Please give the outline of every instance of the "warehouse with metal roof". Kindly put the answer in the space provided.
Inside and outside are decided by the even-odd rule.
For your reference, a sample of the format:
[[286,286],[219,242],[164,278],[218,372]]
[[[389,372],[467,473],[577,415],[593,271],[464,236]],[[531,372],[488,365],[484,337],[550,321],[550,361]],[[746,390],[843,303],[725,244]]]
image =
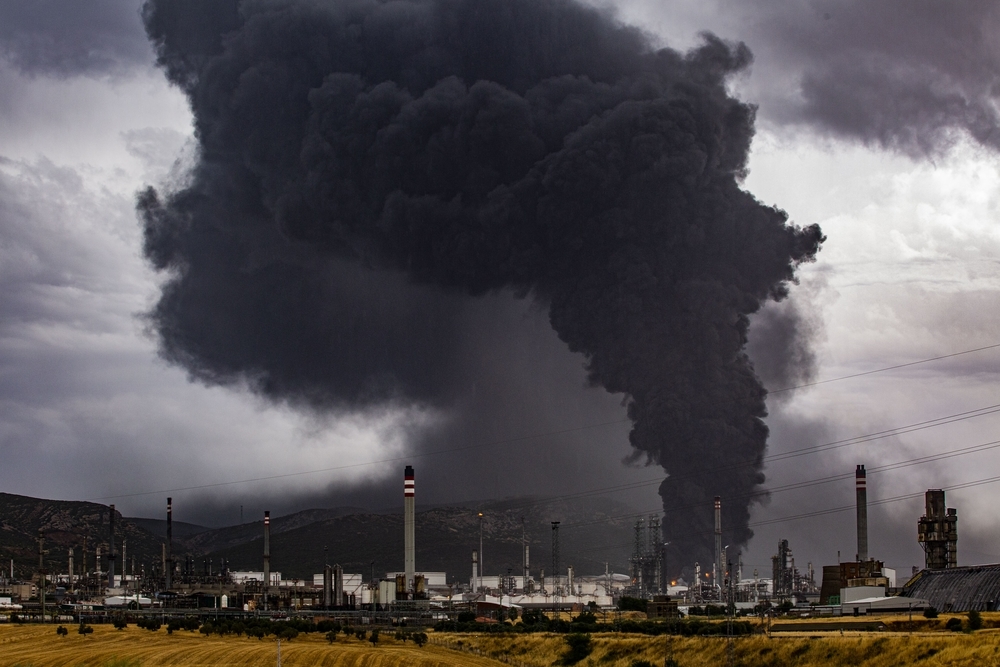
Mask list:
[[918,573],[904,586],[903,595],[925,600],[936,609],[943,612],[992,611],[1000,609],[1000,564],[957,567],[937,570],[925,569]]

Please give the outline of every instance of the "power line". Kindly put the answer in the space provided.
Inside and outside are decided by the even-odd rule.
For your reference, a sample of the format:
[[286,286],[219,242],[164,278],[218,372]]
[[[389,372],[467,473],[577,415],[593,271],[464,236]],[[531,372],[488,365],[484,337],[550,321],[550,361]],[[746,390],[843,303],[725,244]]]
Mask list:
[[[912,466],[1000,448],[1000,439],[934,455],[924,456],[870,468],[866,471],[872,475]],[[845,473],[793,483],[727,498],[731,501],[747,500],[789,490],[795,490],[832,482],[855,478],[855,472]],[[563,524],[565,528],[571,528],[599,524],[621,519],[628,519],[658,512],[676,512],[703,507],[705,503],[693,503],[685,505],[662,508],[645,512],[632,512],[602,519]]]
[[[856,510],[856,504],[818,510],[792,515],[748,523],[748,527],[758,527],[827,515]],[[1000,482],[1000,475],[941,488],[946,491],[955,491]],[[903,501],[916,499],[924,496],[926,492],[922,491],[871,501],[867,505],[880,505]],[[602,545],[585,549],[575,550],[580,553],[587,553],[604,549],[620,547],[619,543]],[[695,535],[704,535],[713,533],[714,529],[693,532],[688,534]]]
[[[877,432],[770,455],[762,458],[762,462],[780,461],[785,459],[863,443],[895,435],[899,435],[1000,412],[1000,403],[974,410],[958,413]],[[631,490],[662,483],[665,478],[661,475],[656,478],[549,497],[543,499],[527,501],[504,505],[504,509],[515,509],[545,504],[570,499],[613,492]],[[716,467],[669,476],[674,479],[684,479],[702,473],[718,472],[720,468]],[[729,470],[756,464],[756,460],[749,460],[732,464],[720,469]]]
[[[229,481],[158,490],[106,496],[88,499],[94,501],[193,491],[232,485],[288,478],[305,475],[339,471],[371,465],[386,464],[476,448],[521,442],[537,438],[569,433],[587,429],[624,423],[625,419],[566,429],[540,434],[490,442],[486,444],[470,445],[367,462]],[[980,408],[885,430],[766,456],[762,462],[778,461],[813,453],[835,449],[895,435],[899,435],[999,412],[1000,403]],[[615,491],[622,491],[662,483],[664,476],[653,479],[548,498],[536,504]],[[752,459],[727,466],[723,470],[736,469],[756,464],[756,460]],[[699,474],[695,472],[672,476],[678,480]],[[512,507],[531,506],[536,503],[509,506]],[[720,470],[715,468],[701,471],[705,473]]]
[[[311,474],[315,474],[404,461],[431,456],[509,444],[626,423],[632,421],[626,418],[551,431],[428,452],[421,452],[374,461],[302,471],[229,481],[211,483],[151,491],[111,495],[88,499],[92,501],[137,497],[167,493],[199,490],[239,484],[274,480]],[[777,393],[869,375],[1000,347],[996,344],[858,373],[770,391],[767,393]],[[773,456],[764,460],[779,460]],[[1000,404],[992,407],[1000,411]],[[789,452],[784,456],[788,457],[793,453]]]
[[1000,348],[1000,343],[982,347],[939,356],[895,365],[872,370],[813,382],[770,391],[767,393],[780,393],[813,386],[849,379],[860,377],[873,374],[931,362],[963,355],[996,348]]

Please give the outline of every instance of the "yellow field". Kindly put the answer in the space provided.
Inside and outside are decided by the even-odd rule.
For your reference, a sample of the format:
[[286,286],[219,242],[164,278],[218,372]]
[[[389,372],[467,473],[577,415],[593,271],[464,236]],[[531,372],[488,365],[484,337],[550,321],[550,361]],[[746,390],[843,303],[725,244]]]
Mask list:
[[[57,637],[54,626],[0,626],[0,667],[142,667],[165,666],[188,667],[238,665],[265,667],[276,664],[276,640],[210,636],[183,631],[168,636],[163,628],[155,633],[133,627],[118,632],[109,626],[94,626],[94,635],[81,636],[68,624],[69,636]],[[826,633],[818,637],[740,638],[733,642],[736,664],[746,667],[901,667],[919,664],[926,667],[1000,665],[1000,631],[986,630],[971,634],[936,632],[910,635],[899,633]],[[563,635],[539,634],[505,636],[431,633],[431,644],[421,648],[383,636],[378,646],[341,636],[331,647],[321,635],[303,635],[280,646],[283,666],[337,667],[497,667],[499,660],[514,667],[549,667],[557,663],[567,646]],[[593,635],[593,652],[578,667],[631,667],[634,662],[643,659],[658,667],[670,656],[682,667],[716,667],[727,662],[727,644],[724,638],[652,637],[606,633]]]
[[[803,637],[770,638],[758,636],[733,640],[735,664],[745,667],[908,667],[912,665],[931,667],[979,667],[1000,665],[1000,632],[989,630],[972,634],[952,633],[928,633],[911,636],[904,634],[870,633],[843,636],[833,633],[817,638]],[[594,652],[577,667],[630,667],[636,660],[645,660],[657,667],[664,665],[664,658],[671,657],[682,667],[716,667],[727,664],[727,646],[725,638],[672,638],[597,634],[592,637]],[[555,664],[566,648],[564,636],[544,634],[518,636],[513,640],[484,635],[477,637],[450,635],[449,641],[461,641],[479,648],[485,656],[505,657],[515,667],[548,667]]]
[[[0,626],[0,667],[151,667],[155,666],[200,667],[237,665],[251,667],[270,667],[276,664],[276,640],[272,637],[262,640],[233,637],[205,636],[197,632],[179,631],[167,636],[165,628],[152,632],[134,627],[119,631],[110,626],[94,626],[94,633],[88,636],[79,635],[74,625],[65,625],[71,634],[64,637],[56,636],[55,625]],[[496,661],[430,645],[418,648],[411,642],[401,643],[383,635],[378,646],[373,648],[369,642],[340,637],[332,646],[318,633],[314,635],[301,635],[291,642],[281,641],[282,666],[289,667],[414,667],[498,666]]]

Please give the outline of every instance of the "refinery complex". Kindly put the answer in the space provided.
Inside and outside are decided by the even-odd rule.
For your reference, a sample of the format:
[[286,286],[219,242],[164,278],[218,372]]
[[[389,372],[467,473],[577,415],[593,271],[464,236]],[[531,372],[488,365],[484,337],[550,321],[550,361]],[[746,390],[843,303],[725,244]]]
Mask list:
[[0,586],[0,609],[24,619],[66,618],[98,620],[125,609],[136,613],[189,614],[347,617],[351,622],[376,623],[404,617],[413,623],[431,623],[469,610],[483,618],[507,618],[512,610],[606,611],[618,608],[623,598],[647,599],[650,616],[679,616],[695,607],[720,606],[737,613],[758,613],[779,606],[786,611],[807,610],[810,615],[867,615],[934,608],[944,611],[995,610],[1000,604],[1000,565],[957,567],[957,510],[946,506],[944,490],[927,490],[924,515],[916,519],[916,538],[925,551],[925,567],[902,574],[886,567],[868,547],[866,467],[856,466],[857,551],[853,559],[818,567],[797,565],[788,539],[777,543],[770,572],[745,572],[738,556],[734,563],[722,543],[722,497],[714,498],[714,562],[688,566],[689,580],[668,577],[659,515],[636,518],[629,572],[580,575],[560,558],[559,521],[551,522],[551,562],[532,563],[529,545],[522,532],[522,571],[490,572],[481,541],[470,545],[468,575],[437,571],[416,560],[417,524],[415,470],[405,466],[402,570],[386,572],[345,572],[331,552],[323,568],[309,579],[284,578],[280,563],[271,561],[271,514],[265,511],[261,523],[260,571],[232,571],[227,561],[198,568],[192,558],[175,556],[172,498],[166,502],[166,534],[159,563],[137,570],[134,556],[129,573],[127,546],[116,534],[114,505],[110,506],[106,543],[69,549],[67,572],[45,570],[46,539],[44,531],[38,531],[38,568],[32,581],[14,581],[14,568]]

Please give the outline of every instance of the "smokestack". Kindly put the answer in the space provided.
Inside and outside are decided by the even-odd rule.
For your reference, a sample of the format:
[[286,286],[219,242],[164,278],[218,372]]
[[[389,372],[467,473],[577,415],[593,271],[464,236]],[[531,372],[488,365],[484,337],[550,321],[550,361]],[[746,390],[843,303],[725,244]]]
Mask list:
[[108,587],[113,588],[115,584],[115,561],[117,557],[115,549],[115,506],[113,503],[110,507],[109,530],[110,540],[108,558]]
[[345,604],[344,597],[343,569],[339,564],[333,566],[333,597],[335,606],[342,606]]
[[867,503],[866,474],[865,466],[859,464],[856,469],[856,493],[857,515],[857,560],[863,562],[868,560]]
[[552,535],[552,552],[553,594],[556,594],[558,582],[559,563],[560,557],[559,530],[560,521],[551,521]]
[[725,567],[723,562],[722,549],[721,499],[721,496],[715,496],[714,501],[714,529],[715,543],[714,584],[719,584],[721,579],[724,574]]
[[324,607],[328,609],[334,605],[333,578],[333,568],[328,564],[324,565],[323,582]]
[[530,545],[526,544],[524,546],[524,562],[523,585],[527,585],[528,580],[530,571]]
[[70,547],[68,554],[68,591],[73,589],[74,557],[75,547]]
[[471,589],[473,593],[478,592],[478,551],[473,549],[472,554],[472,576]]
[[263,553],[263,561],[264,585],[263,589],[264,601],[264,607],[267,608],[267,600],[270,583],[270,550],[269,543],[270,511],[264,511],[264,518]]
[[415,503],[415,484],[413,467],[408,465],[405,469],[404,474],[404,569],[406,592],[412,592],[415,573],[415,531],[414,521]]
[[165,586],[168,591],[172,586],[173,562],[172,553],[172,497],[167,497],[167,539],[166,548],[165,571]]

